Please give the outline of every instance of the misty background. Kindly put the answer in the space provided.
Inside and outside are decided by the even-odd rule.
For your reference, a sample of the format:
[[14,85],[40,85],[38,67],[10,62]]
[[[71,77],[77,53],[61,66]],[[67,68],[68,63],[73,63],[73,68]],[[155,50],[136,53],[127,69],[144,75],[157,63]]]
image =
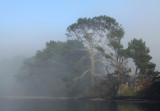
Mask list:
[[23,63],[24,59],[34,56],[37,50],[41,50],[45,48],[45,43],[51,40],[60,41],[66,41],[67,39],[65,35],[67,27],[71,24],[75,22],[78,18],[99,16],[100,15],[106,15],[114,18],[121,24],[125,31],[125,35],[122,41],[127,48],[127,43],[135,37],[138,38],[142,38],[150,49],[150,55],[153,57],[151,61],[157,65],[156,69],[160,71],[160,51],[158,50],[160,46],[160,31],[159,33],[160,25],[160,0],[136,0],[132,1],[124,0],[119,1],[115,0],[110,1],[108,0],[67,0],[69,1],[63,0],[56,1],[48,0],[22,0],[24,1],[18,0],[0,0],[0,53],[0,96],[15,96],[23,94],[24,91],[20,84],[16,80],[15,76],[17,72]]

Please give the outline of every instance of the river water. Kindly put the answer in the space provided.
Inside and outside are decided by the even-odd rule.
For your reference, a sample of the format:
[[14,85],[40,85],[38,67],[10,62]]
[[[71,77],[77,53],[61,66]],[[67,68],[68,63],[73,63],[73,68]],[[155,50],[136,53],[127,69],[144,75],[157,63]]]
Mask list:
[[112,102],[98,101],[80,100],[67,100],[49,99],[0,99],[0,111],[160,111],[160,103],[159,103],[153,102],[155,103],[149,102]]

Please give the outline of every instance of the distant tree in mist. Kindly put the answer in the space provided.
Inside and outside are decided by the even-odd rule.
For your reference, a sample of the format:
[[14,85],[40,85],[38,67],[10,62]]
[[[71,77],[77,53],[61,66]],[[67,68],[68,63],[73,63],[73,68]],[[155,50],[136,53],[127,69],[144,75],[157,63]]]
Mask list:
[[75,68],[75,64],[79,61],[81,57],[87,54],[88,52],[84,50],[80,50],[83,48],[84,49],[85,48],[82,42],[80,42],[77,40],[69,40],[66,42],[59,42],[51,41],[46,43],[46,48],[41,51],[37,51],[36,55],[33,57],[29,59],[24,61],[24,64],[19,73],[18,77],[19,81],[21,81],[27,89],[26,93],[28,93],[28,95],[47,95],[58,96],[67,94],[64,82],[61,80],[65,78],[66,81],[69,86],[69,82],[66,79],[81,75],[83,69],[86,68],[85,65],[87,62],[86,60],[85,64],[79,66],[79,68]]

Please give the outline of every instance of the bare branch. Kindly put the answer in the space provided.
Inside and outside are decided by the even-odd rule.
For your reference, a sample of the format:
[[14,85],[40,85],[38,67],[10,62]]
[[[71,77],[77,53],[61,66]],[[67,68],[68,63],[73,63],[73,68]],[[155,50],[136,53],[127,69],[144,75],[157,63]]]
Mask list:
[[86,73],[90,71],[90,69],[86,70],[81,76],[75,78],[73,81],[77,81],[79,79],[83,78]]

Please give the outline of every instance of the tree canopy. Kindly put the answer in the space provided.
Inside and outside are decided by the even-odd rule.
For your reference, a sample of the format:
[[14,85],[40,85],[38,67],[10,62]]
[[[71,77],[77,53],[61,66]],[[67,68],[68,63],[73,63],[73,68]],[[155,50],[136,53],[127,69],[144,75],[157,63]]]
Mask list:
[[140,79],[150,78],[151,80],[155,78],[158,74],[157,70],[156,72],[155,69],[156,65],[155,64],[151,62],[152,57],[149,54],[150,51],[148,47],[147,47],[145,42],[141,39],[138,39],[140,40],[134,38],[134,39],[129,42],[128,45],[128,49],[127,49],[129,53],[129,58],[130,56],[133,60],[136,66],[135,74],[140,78],[138,79],[142,78]]

